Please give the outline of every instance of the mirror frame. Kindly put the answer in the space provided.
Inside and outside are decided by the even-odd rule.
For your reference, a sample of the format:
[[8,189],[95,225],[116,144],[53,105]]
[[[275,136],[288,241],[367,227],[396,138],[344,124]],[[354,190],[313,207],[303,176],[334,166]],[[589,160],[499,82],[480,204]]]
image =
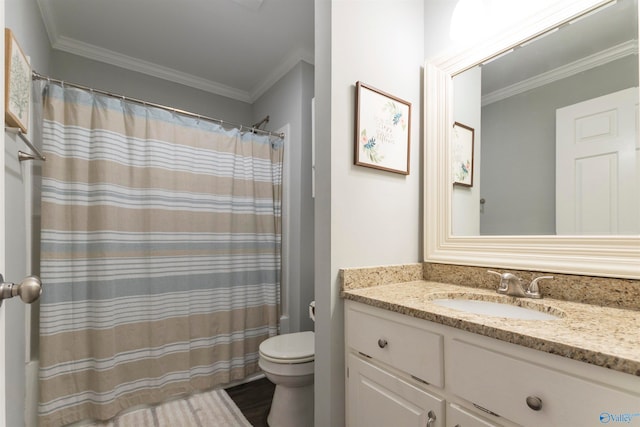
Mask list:
[[454,76],[488,60],[496,57],[559,26],[569,22],[608,3],[613,0],[567,0],[553,4],[544,10],[481,42],[456,48],[426,62],[424,72],[424,188],[424,250],[425,262],[504,268],[593,276],[640,279],[640,236],[453,236],[451,215],[452,187],[450,154],[448,148],[453,123],[452,94]]

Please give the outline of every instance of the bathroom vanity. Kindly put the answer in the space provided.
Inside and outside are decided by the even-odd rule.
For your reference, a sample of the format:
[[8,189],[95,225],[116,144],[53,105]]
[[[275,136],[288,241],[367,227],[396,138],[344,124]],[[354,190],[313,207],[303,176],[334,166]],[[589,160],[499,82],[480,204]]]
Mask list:
[[[428,426],[432,427],[505,426],[588,426],[609,422],[640,423],[640,312],[609,308],[558,300],[525,301],[531,307],[556,314],[555,320],[534,320],[512,319],[468,313],[434,304],[435,298],[467,298],[495,300],[495,292],[422,280],[343,291],[345,310],[347,426]],[[509,296],[507,303],[520,303]]]
[[[562,164],[556,165],[556,114],[569,105],[612,95],[612,88],[569,102],[572,87],[581,94],[596,85],[575,80],[565,86],[570,76],[585,77],[590,73],[619,76],[597,66],[618,66],[607,53],[625,46],[624,54],[615,57],[637,62],[638,3],[632,0],[569,0],[549,3],[543,9],[484,38],[478,37],[426,62],[424,70],[424,265],[341,270],[342,295],[345,300],[346,423],[348,427],[395,426],[461,427],[476,426],[587,426],[627,424],[640,426],[640,239],[636,202],[632,208],[605,207],[602,211],[629,214],[634,227],[618,227],[622,222],[613,219],[608,226],[586,227],[594,206],[609,206],[608,189],[604,200],[580,207],[570,229],[539,230],[481,229],[479,214],[506,213],[510,208],[531,207],[513,211],[512,222],[518,226],[542,223],[532,215],[540,205],[556,199],[556,207],[569,197],[562,188],[585,189],[582,194],[596,194],[594,183],[614,190],[621,183],[636,182],[637,162],[629,180],[612,173],[585,169],[566,181]],[[539,300],[497,294],[498,283],[487,287],[488,267],[526,274],[527,283],[553,271],[554,281],[544,285]],[[497,181],[515,185],[514,194],[502,189],[490,192],[489,181],[465,183],[452,179],[456,166],[472,164],[474,150],[481,155],[483,165],[491,170],[489,158],[481,148],[490,149],[495,143]],[[584,41],[584,34],[595,35],[594,28],[623,29],[621,15],[631,31],[612,46],[601,46],[598,52],[583,52],[583,45],[570,50],[566,40]],[[580,114],[569,121],[586,146],[619,128],[612,115],[591,115],[600,118],[599,126],[583,125]],[[517,120],[503,114],[490,124],[487,106],[508,99],[519,103],[522,114]],[[455,144],[452,128],[461,122],[483,136],[464,150]],[[507,72],[494,80],[518,76],[521,80],[509,82],[509,86],[484,90],[486,79],[502,60]],[[522,183],[556,175],[556,183],[570,182],[545,193],[528,190]],[[551,315],[549,320],[509,316],[501,305]],[[553,130],[551,138],[526,138],[533,117],[548,117],[532,127]],[[527,149],[549,143],[548,156],[532,157],[514,146],[520,140]],[[630,83],[616,91],[633,87],[637,106],[638,77],[634,67],[624,66],[630,73]],[[472,309],[478,302],[496,303],[498,312],[481,314]],[[538,55],[552,52],[561,45],[563,59],[573,58],[569,64]],[[550,210],[546,223],[559,224],[563,213]],[[502,144],[523,156],[507,160]],[[628,146],[637,150],[637,130],[634,138],[623,138]],[[514,72],[513,64],[520,64],[531,76]],[[536,297],[532,286],[517,295]],[[504,103],[498,111],[511,113],[513,104]],[[532,110],[541,99],[550,109]],[[515,125],[511,138],[504,130],[507,123]],[[480,134],[494,128],[499,139]],[[624,117],[637,118],[637,107]],[[554,101],[561,90],[566,92],[562,101]],[[640,194],[634,187],[629,200]],[[526,165],[553,169],[526,169]],[[607,61],[591,62],[596,56]],[[551,69],[538,67],[555,64]]]

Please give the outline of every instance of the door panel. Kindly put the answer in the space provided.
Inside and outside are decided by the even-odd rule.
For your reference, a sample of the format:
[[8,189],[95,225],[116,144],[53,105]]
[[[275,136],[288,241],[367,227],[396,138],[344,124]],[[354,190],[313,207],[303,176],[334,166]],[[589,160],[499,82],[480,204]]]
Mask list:
[[[6,281],[19,282],[27,275],[27,239],[26,234],[27,220],[26,209],[25,174],[30,173],[30,165],[21,165],[16,155],[19,149],[25,150],[24,145],[18,137],[4,132],[2,138],[3,146],[0,150],[0,164],[2,168],[0,175],[0,272]],[[25,369],[26,317],[25,305],[17,297],[12,300],[5,300],[0,307],[0,427],[25,426],[25,393],[26,373]],[[0,0],[0,22],[5,23],[4,7],[6,2]],[[4,67],[0,67],[0,81],[4,81]],[[4,117],[4,101],[0,105],[0,116]],[[4,43],[1,43],[0,56],[4,58]],[[0,92],[4,100],[4,85],[0,85]]]
[[559,109],[556,113],[556,234],[561,235],[630,235],[640,233],[640,177],[638,171],[640,161],[637,118],[638,104],[638,88],[631,88]]
[[[6,322],[5,317],[5,309],[4,305],[0,307],[0,427],[6,427],[6,376],[5,343],[5,328]],[[5,190],[4,192],[5,184],[4,171],[5,160],[4,149],[0,149],[0,166],[4,170],[0,174],[0,271],[4,273],[5,269]],[[0,0],[0,20],[3,29],[5,25],[4,10],[5,5],[4,0]],[[5,58],[5,43],[0,43],[1,58]],[[4,67],[0,67],[0,81],[5,82]],[[0,116],[4,118],[4,102],[0,102]],[[0,89],[1,99],[4,99],[4,84],[0,84]],[[6,146],[5,136],[2,136],[3,146]]]
[[[26,150],[21,140],[10,134],[5,134],[5,171],[4,175],[5,217],[5,268],[2,272],[5,281],[19,283],[28,275],[26,258],[27,254],[26,194],[25,177],[30,171],[30,162],[19,163],[17,154],[18,150]],[[5,356],[6,370],[5,375],[7,387],[6,402],[7,407],[6,414],[7,426],[24,426],[26,383],[26,338],[28,334],[26,329],[27,307],[18,297],[2,301],[5,313],[5,340],[6,352]]]

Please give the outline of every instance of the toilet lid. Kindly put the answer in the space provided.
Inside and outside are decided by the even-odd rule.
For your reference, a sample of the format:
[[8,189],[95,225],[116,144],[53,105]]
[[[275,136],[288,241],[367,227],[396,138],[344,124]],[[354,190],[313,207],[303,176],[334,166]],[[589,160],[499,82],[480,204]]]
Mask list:
[[304,363],[314,360],[314,332],[310,331],[305,332],[291,333],[272,337],[262,342],[259,347],[259,352],[264,359],[277,363]]

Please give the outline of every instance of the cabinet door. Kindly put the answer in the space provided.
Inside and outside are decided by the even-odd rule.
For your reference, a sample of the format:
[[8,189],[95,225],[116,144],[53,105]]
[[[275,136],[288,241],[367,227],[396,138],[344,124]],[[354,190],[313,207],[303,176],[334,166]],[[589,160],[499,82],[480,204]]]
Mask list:
[[352,427],[444,427],[444,400],[438,396],[429,393],[423,389],[388,372],[353,354],[349,354],[348,359],[347,398],[347,426]]

